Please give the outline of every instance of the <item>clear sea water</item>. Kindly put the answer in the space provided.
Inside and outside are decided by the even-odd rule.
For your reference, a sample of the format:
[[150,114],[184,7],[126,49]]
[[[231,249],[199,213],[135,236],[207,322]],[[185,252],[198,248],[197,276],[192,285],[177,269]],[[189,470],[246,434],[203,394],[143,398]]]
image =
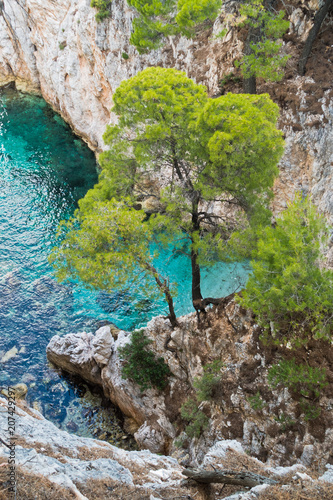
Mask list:
[[[124,438],[116,410],[82,384],[61,375],[48,364],[45,353],[47,343],[53,335],[84,331],[95,331],[102,320],[110,321],[124,330],[142,326],[155,315],[167,313],[165,304],[138,296],[136,290],[111,295],[87,290],[81,284],[60,285],[55,280],[47,258],[55,244],[56,229],[60,221],[72,215],[78,201],[97,180],[97,167],[94,155],[42,98],[20,93],[12,89],[0,89],[0,359],[14,346],[18,351],[16,355],[0,365],[0,387],[23,382],[30,388],[26,399],[59,427],[86,436],[101,436],[120,446],[131,447],[131,440]],[[178,281],[178,294],[175,305],[177,314],[192,312],[190,296],[190,265],[185,255],[166,252],[158,263],[162,273],[168,273],[171,281]],[[247,274],[241,265],[227,265],[219,263],[203,273],[203,292],[210,296],[221,297],[235,290],[238,284],[243,285]]]

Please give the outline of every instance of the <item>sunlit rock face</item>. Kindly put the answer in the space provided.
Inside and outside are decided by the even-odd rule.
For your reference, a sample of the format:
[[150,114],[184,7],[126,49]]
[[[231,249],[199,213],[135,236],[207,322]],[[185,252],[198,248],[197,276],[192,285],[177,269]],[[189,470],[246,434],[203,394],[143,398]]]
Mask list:
[[16,81],[18,89],[30,91],[39,91],[94,148],[99,149],[103,147],[102,135],[106,125],[112,118],[110,114],[113,93],[123,79],[127,79],[146,67],[155,65],[174,66],[177,59],[177,66],[189,70],[192,74],[204,72],[217,91],[217,60],[213,53],[201,55],[201,49],[197,50],[197,43],[183,39],[178,40],[176,48],[173,44],[162,51],[156,51],[146,56],[139,56],[136,50],[129,44],[133,15],[125,0],[112,1],[111,18],[99,23],[95,21],[95,9],[90,8],[90,0],[61,0],[56,2],[36,0],[6,0],[0,19],[0,84]]

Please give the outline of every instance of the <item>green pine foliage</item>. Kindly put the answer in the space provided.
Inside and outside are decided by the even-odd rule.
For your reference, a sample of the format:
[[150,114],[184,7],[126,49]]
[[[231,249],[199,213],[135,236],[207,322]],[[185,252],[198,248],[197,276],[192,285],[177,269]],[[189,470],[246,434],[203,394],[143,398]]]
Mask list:
[[209,419],[207,415],[203,411],[199,409],[197,400],[190,398],[181,406],[181,416],[188,424],[185,429],[186,434],[191,438],[195,437],[199,438],[203,431],[207,428],[209,423]]
[[[244,307],[249,308],[256,314],[258,322],[263,328],[263,340],[269,343],[282,344],[297,347],[307,343],[310,338],[331,340],[333,331],[333,272],[319,265],[323,257],[321,250],[328,246],[329,232],[324,219],[309,200],[297,195],[294,202],[278,217],[274,226],[266,226],[257,233],[258,241],[255,249],[252,253],[252,271],[246,289],[238,300]],[[241,245],[242,238],[236,240]]]
[[250,396],[249,395],[248,400],[252,409],[256,411],[260,411],[264,408],[266,404],[261,395],[259,391],[257,391],[257,392],[254,396]]
[[[138,14],[133,23],[133,30],[130,41],[141,54],[162,46],[169,36],[180,34],[190,38],[195,35],[197,27],[203,23],[212,22],[217,18],[224,0],[128,0],[129,5],[135,8]],[[284,19],[286,13],[282,10],[277,11],[266,7],[263,0],[247,0],[239,6],[239,14],[236,19],[236,25],[243,24],[255,34],[254,39],[251,43],[251,49],[250,54],[246,54],[238,64],[241,68],[244,79],[254,75],[272,81],[279,81],[283,75],[283,70],[290,56],[281,53],[282,43],[280,39],[289,27],[289,22]],[[224,36],[226,31],[224,28],[219,36]]]
[[244,78],[248,78],[252,76],[260,77],[267,81],[280,81],[283,77],[284,73],[283,69],[291,56],[281,53],[282,43],[281,39],[283,35],[289,28],[289,21],[285,20],[285,13],[283,10],[277,11],[267,9],[264,5],[264,0],[247,0],[240,8],[240,13],[243,25],[247,26],[254,34],[253,38],[256,39],[250,43],[251,53],[243,56],[242,60],[237,63],[241,68]]
[[136,330],[131,335],[131,342],[119,348],[118,352],[120,356],[125,362],[122,368],[122,374],[124,379],[131,379],[139,385],[141,391],[154,387],[162,391],[166,386],[168,382],[168,378],[171,374],[168,366],[161,357],[157,359],[155,355],[148,347],[153,342],[146,337],[143,330]]
[[272,387],[275,388],[280,385],[286,387],[295,393],[307,398],[318,398],[320,395],[323,388],[327,386],[326,375],[326,370],[316,367],[312,367],[307,364],[297,364],[294,358],[290,360],[282,360],[268,369],[268,380]]
[[114,199],[95,202],[92,210],[90,204],[83,200],[79,201],[79,208],[72,219],[61,224],[58,231],[59,246],[53,249],[50,260],[54,267],[56,275],[59,281],[79,279],[91,288],[100,289],[110,292],[117,290],[125,290],[129,287],[135,287],[137,291],[150,298],[165,297],[169,307],[171,324],[175,324],[176,320],[173,308],[173,297],[175,289],[166,278],[161,275],[154,265],[158,252],[151,252],[151,245],[155,241],[154,231],[143,210],[136,210],[131,204],[131,200],[124,198],[120,202]]
[[111,16],[110,8],[112,1],[113,0],[91,0],[91,7],[96,8],[97,11],[95,17],[97,22],[101,22]]
[[222,376],[221,371],[223,364],[220,360],[216,360],[213,362],[208,364],[203,367],[203,375],[194,379],[193,385],[196,391],[196,398],[198,402],[206,401],[212,399],[214,389],[220,381]]
[[[274,180],[278,172],[277,165],[283,150],[282,134],[276,127],[278,108],[267,95],[256,96],[228,94],[217,99],[209,99],[204,86],[196,84],[181,71],[156,67],[146,69],[120,85],[114,95],[114,112],[119,116],[118,125],[109,125],[103,138],[109,149],[100,155],[101,173],[98,184],[80,201],[74,220],[64,225],[67,232],[63,241],[52,257],[60,280],[69,276],[82,279],[85,283],[110,291],[124,287],[130,278],[136,287],[142,282],[143,291],[151,293],[153,281],[157,286],[157,294],[164,294],[170,308],[174,292],[166,277],[161,276],[153,266],[155,254],[151,252],[151,243],[157,241],[162,245],[168,245],[172,239],[176,248],[189,253],[192,269],[216,262],[217,253],[233,230],[270,220],[269,206]],[[148,195],[158,201],[161,210],[147,219],[143,211],[136,210],[138,201]],[[229,217],[219,217],[198,208],[213,202],[236,207]],[[153,183],[156,178],[162,179],[164,188],[157,193]],[[195,288],[200,295],[200,279]]]
[[[175,242],[187,240],[191,251],[195,252],[202,263],[211,263],[216,257],[216,250],[237,222],[244,227],[249,220],[262,219],[269,220],[269,201],[272,195],[272,186],[278,172],[277,165],[283,150],[282,134],[276,127],[278,108],[267,95],[256,96],[228,94],[217,99],[208,99],[205,87],[196,84],[181,71],[156,67],[147,69],[121,84],[114,94],[114,111],[119,117],[118,125],[109,125],[103,138],[110,149],[100,155],[100,162],[103,169],[98,186],[88,193],[81,206],[92,206],[97,200],[113,197],[132,196],[134,204],[141,187],[143,193],[147,193],[147,181],[168,172],[159,200],[164,209],[163,214],[153,216],[150,221],[169,243],[171,233]],[[213,200],[239,207],[236,219],[212,218],[210,214],[204,212],[199,216],[199,205]],[[213,228],[209,233],[203,228],[206,223]]]
[[222,5],[222,0],[128,0],[129,5],[135,8],[139,16],[134,19],[133,26],[134,29],[130,40],[140,53],[144,53],[150,50],[158,48],[164,43],[165,37],[172,35],[181,34],[190,37],[195,34],[195,27],[205,21],[215,19]]
[[289,388],[297,397],[301,396],[299,403],[300,407],[304,414],[304,419],[307,421],[316,419],[320,416],[321,408],[315,402],[320,396],[322,391],[328,384],[326,376],[326,370],[316,367],[312,367],[307,364],[297,364],[294,358],[290,360],[283,359],[268,369],[268,380],[273,389],[280,386]]

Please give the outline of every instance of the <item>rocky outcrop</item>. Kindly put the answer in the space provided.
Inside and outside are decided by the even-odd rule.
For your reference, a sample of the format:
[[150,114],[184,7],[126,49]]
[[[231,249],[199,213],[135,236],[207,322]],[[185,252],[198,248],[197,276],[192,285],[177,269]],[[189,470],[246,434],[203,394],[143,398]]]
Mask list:
[[[50,361],[64,370],[78,375],[92,384],[100,385],[103,389],[105,394],[114,404],[118,406],[127,420],[125,425],[134,436],[140,447],[148,449],[156,453],[164,453],[168,451],[168,446],[175,436],[175,430],[169,420],[165,417],[166,409],[164,397],[152,389],[141,393],[138,386],[122,378],[122,362],[119,357],[117,349],[129,342],[130,334],[123,331],[116,331],[117,338],[115,341],[111,335],[111,326],[105,326],[97,331],[95,335],[86,333],[78,334],[70,334],[63,337],[56,336],[52,338],[47,347],[47,356]],[[101,364],[101,352],[105,354]]]
[[211,91],[217,91],[218,75],[222,74],[214,55],[214,43],[207,53],[202,54],[202,47],[198,47],[198,43],[183,39],[173,42],[163,51],[156,51],[147,56],[139,56],[136,50],[129,43],[134,12],[129,8],[125,0],[116,0],[112,1],[110,18],[100,23],[96,23],[95,16],[96,10],[90,7],[90,0],[60,0],[56,2],[49,0],[42,2],[38,0],[4,0],[0,13],[0,85],[12,82],[16,83],[17,88],[27,91],[39,92],[93,148],[99,150],[105,147],[102,138],[106,124],[115,119],[110,112],[112,105],[112,95],[122,80],[129,78],[145,67],[154,65],[171,66],[187,69],[190,74],[208,83]]
[[[333,467],[328,465],[324,474],[318,480],[312,478],[312,473],[300,464],[285,468],[281,467],[269,467],[258,460],[248,457],[239,443],[231,440],[217,442],[205,455],[202,466],[206,470],[229,470],[250,472],[275,480],[278,484],[272,487],[266,484],[252,488],[248,492],[237,485],[221,489],[221,485],[205,488],[194,482],[186,481],[182,473],[183,469],[174,458],[154,454],[148,451],[124,451],[104,442],[88,438],[79,437],[60,430],[47,420],[37,411],[27,407],[24,403],[17,404],[14,417],[15,423],[15,436],[10,436],[8,432],[8,408],[13,409],[8,404],[6,399],[0,397],[0,427],[2,431],[0,442],[0,485],[3,498],[11,498],[8,479],[11,466],[16,476],[17,498],[32,500],[38,497],[53,500],[66,499],[92,500],[111,498],[115,500],[144,500],[186,498],[205,500],[210,498],[246,500],[259,498],[263,500],[274,491],[278,493],[287,489],[292,493],[299,491],[311,491],[323,498],[329,498],[333,490]],[[15,465],[7,463],[10,456],[15,458]]]
[[54,336],[51,341],[48,347],[48,354],[49,360],[69,373],[74,373],[79,375],[91,383],[101,385],[101,378],[99,366],[93,356],[94,351],[94,347],[92,344],[94,337],[91,333],[86,333],[84,332],[80,334],[69,334],[64,337]]
[[[140,447],[149,449],[155,452],[172,453],[185,463],[201,463],[208,448],[221,439],[237,439],[251,455],[277,465],[291,465],[298,462],[311,467],[315,462],[320,469],[333,459],[333,399],[332,386],[325,387],[317,404],[321,411],[320,417],[315,420],[310,419],[287,389],[272,389],[268,384],[266,366],[277,360],[275,350],[266,348],[260,343],[259,332],[250,314],[242,309],[232,300],[225,306],[214,307],[199,326],[195,314],[179,318],[179,327],[172,330],[168,321],[161,317],[154,318],[145,329],[146,335],[153,341],[152,347],[157,356],[163,356],[173,374],[167,389],[160,393],[153,389],[141,392],[136,384],[122,378],[121,365],[117,349],[129,341],[129,333],[118,331],[118,337],[109,353],[108,363],[101,368],[101,374],[95,382],[101,384],[107,397],[121,409],[125,416],[131,418],[132,432]],[[189,439],[184,432],[184,425],[180,416],[180,407],[189,396],[193,396],[195,378],[203,375],[203,366],[215,360],[223,361],[221,380],[214,390],[212,399],[201,403],[200,408],[209,418],[209,426],[198,438]],[[300,352],[300,363],[305,357],[316,366],[325,367],[328,379],[333,375],[333,347],[326,343]],[[70,362],[65,351],[70,352],[70,335],[51,341],[47,349],[49,360],[57,359],[57,365],[65,369]],[[169,350],[165,350],[165,340],[171,336]],[[91,349],[87,354],[92,361],[95,353]],[[260,400],[257,406],[254,398],[259,391]],[[71,369],[82,374],[73,362]],[[176,442],[182,444],[183,449],[177,450]],[[89,380],[90,374],[83,377]]]
[[[5,472],[9,465],[7,461],[11,450],[15,450],[12,455],[15,459],[18,493],[18,498],[36,498],[36,493],[47,499],[72,498],[86,499],[109,498],[119,499],[128,498],[148,498],[155,493],[159,496],[165,494],[171,498],[182,494],[189,495],[197,489],[181,487],[181,468],[174,458],[154,455],[148,451],[128,452],[115,447],[107,443],[92,439],[79,437],[60,430],[47,420],[37,411],[23,405],[17,406],[14,416],[15,437],[8,434],[8,409],[7,400],[0,397],[0,426],[2,430],[0,444],[0,483],[2,487],[8,488]],[[31,483],[34,495],[30,496],[28,492]],[[57,485],[56,491],[53,485]],[[195,498],[203,498],[199,495]]]

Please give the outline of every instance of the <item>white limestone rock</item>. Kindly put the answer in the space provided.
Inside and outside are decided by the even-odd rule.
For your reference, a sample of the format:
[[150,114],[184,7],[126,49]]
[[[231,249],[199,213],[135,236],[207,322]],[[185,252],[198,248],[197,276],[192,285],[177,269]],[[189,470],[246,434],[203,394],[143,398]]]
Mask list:
[[326,464],[326,469],[327,469],[323,475],[318,478],[318,480],[328,482],[333,484],[333,465],[329,464]]
[[[163,456],[159,456],[148,451],[126,451],[104,442],[89,438],[80,437],[58,429],[54,424],[47,420],[37,411],[22,405],[16,406],[15,422],[16,436],[20,442],[16,447],[16,464],[17,470],[20,475],[25,472],[34,474],[62,486],[73,492],[77,498],[83,499],[87,498],[79,492],[82,485],[89,484],[93,480],[102,482],[110,479],[114,481],[115,485],[124,485],[136,488],[144,494],[158,492],[159,497],[165,487],[169,492],[173,487],[178,494],[183,494],[191,491],[182,489],[181,482],[183,478],[181,474],[182,469],[174,458]],[[7,435],[8,421],[8,404],[6,399],[0,397],[0,429],[4,430],[1,436],[3,440],[0,444],[0,458],[7,462],[9,450],[4,443],[8,442],[11,437]]]
[[114,339],[111,333],[111,329],[109,325],[107,325],[100,328],[96,331],[93,339],[91,344],[93,349],[93,357],[98,365],[101,367],[106,366],[112,354],[112,348],[114,344]]
[[49,360],[58,367],[70,373],[76,374],[90,382],[96,384],[101,385],[101,374],[99,366],[94,358],[94,347],[92,343],[94,339],[93,334],[84,332],[83,333],[69,334],[62,337],[56,336],[52,337],[47,347],[47,356]]

